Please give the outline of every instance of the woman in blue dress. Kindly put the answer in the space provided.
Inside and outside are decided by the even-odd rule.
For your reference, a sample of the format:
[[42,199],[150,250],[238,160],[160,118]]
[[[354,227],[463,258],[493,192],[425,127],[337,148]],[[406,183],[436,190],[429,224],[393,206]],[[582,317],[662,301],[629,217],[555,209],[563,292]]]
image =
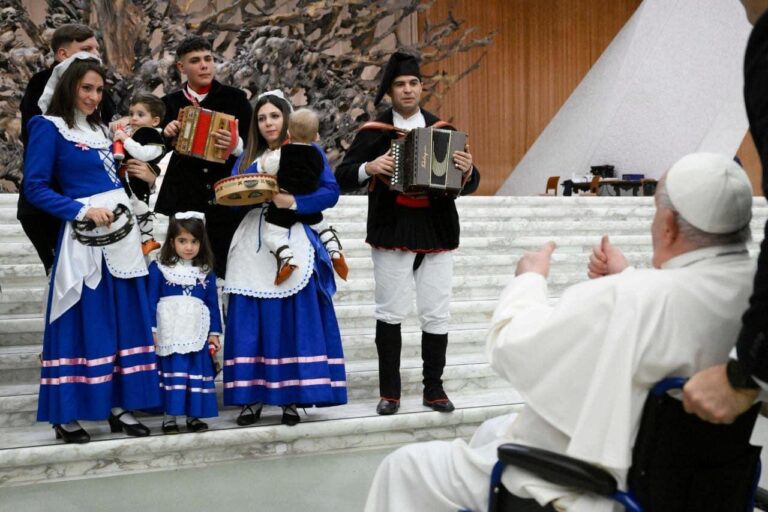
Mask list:
[[23,185],[28,198],[34,205],[64,221],[58,243],[47,305],[37,421],[51,422],[57,437],[67,442],[85,443],[91,436],[79,425],[79,420],[108,420],[113,432],[123,431],[132,436],[148,436],[149,429],[137,421],[129,410],[157,408],[160,403],[159,385],[146,290],[147,268],[140,249],[140,235],[130,213],[130,203],[122,187],[111,152],[111,141],[99,119],[97,108],[102,98],[105,73],[91,54],[80,53],[59,65],[67,66],[56,86],[49,105],[41,105],[46,115],[33,117],[28,124],[29,133]]
[[[259,420],[264,404],[282,406],[282,424],[294,425],[301,421],[296,407],[340,405],[347,401],[345,368],[339,328],[331,298],[336,290],[331,260],[316,232],[309,228],[313,215],[333,206],[338,201],[339,189],[323,153],[325,165],[317,191],[304,195],[276,194],[271,201],[278,207],[295,210],[297,221],[290,229],[291,245],[299,267],[287,280],[278,285],[274,283],[275,257],[262,242],[266,204],[258,205],[247,212],[234,236],[229,252],[227,277],[224,292],[229,294],[224,349],[224,404],[243,407],[236,423],[249,426]],[[255,107],[248,144],[233,170],[233,174],[265,172],[278,164],[280,148],[287,137],[287,120],[291,107],[278,90],[260,95]]]

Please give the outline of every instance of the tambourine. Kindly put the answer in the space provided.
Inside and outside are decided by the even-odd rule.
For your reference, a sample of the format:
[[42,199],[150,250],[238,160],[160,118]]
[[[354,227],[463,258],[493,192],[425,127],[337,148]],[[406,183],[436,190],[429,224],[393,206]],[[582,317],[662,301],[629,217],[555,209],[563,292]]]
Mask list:
[[272,175],[260,173],[246,173],[225,178],[218,181],[214,184],[214,190],[217,204],[229,206],[240,206],[260,204],[260,203],[271,200],[273,196],[280,192],[276,178]]
[[[125,204],[118,204],[113,211],[114,218],[110,226],[97,227],[94,221],[90,220],[72,222],[72,235],[76,240],[85,245],[99,247],[113,244],[125,238],[132,231],[134,224],[134,217],[130,209]],[[122,224],[117,221],[122,217],[125,219]]]

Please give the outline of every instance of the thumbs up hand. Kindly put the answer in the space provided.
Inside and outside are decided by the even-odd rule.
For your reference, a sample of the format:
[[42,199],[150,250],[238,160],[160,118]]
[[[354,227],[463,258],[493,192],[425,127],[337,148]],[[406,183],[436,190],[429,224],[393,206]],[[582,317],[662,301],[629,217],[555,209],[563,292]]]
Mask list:
[[627,268],[629,264],[622,251],[610,243],[608,236],[603,236],[599,245],[593,248],[593,252],[590,256],[588,266],[588,274],[589,278],[593,279],[618,273]]
[[528,272],[534,272],[540,274],[546,278],[549,272],[551,257],[556,247],[555,242],[549,240],[541,249],[537,251],[526,252],[518,262],[515,274],[516,276]]

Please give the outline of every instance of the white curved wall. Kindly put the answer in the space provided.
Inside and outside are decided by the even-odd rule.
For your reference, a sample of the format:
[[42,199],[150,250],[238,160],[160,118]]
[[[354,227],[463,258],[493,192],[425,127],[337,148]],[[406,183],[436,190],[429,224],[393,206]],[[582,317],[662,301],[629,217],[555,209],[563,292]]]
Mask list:
[[587,174],[591,165],[614,164],[618,173],[641,173],[649,177],[658,177],[682,155],[696,151],[716,151],[735,155],[748,127],[742,96],[742,62],[747,39],[751,29],[740,2],[733,0],[645,0],[640,6],[532,146],[496,195],[529,195],[543,192],[546,176],[558,175],[565,179],[573,173]]

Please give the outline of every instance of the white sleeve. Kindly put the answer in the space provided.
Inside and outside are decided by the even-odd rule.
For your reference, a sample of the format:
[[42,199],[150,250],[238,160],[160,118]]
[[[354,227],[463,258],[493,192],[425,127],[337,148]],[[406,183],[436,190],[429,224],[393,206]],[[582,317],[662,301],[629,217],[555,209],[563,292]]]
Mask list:
[[361,185],[372,177],[365,172],[365,166],[368,162],[365,162],[360,165],[358,172],[358,181]]
[[239,156],[243,153],[244,149],[244,143],[242,138],[238,136],[238,143],[234,150],[233,149],[232,155],[237,157]]
[[163,146],[152,144],[142,145],[131,138],[129,138],[124,141],[124,147],[133,158],[140,160],[144,162],[149,162],[161,156],[163,152]]
[[[757,401],[768,401],[768,383],[759,379],[753,375],[752,378],[760,387],[760,392]],[[738,356],[737,351],[735,345],[729,355],[730,359],[738,360]]]

